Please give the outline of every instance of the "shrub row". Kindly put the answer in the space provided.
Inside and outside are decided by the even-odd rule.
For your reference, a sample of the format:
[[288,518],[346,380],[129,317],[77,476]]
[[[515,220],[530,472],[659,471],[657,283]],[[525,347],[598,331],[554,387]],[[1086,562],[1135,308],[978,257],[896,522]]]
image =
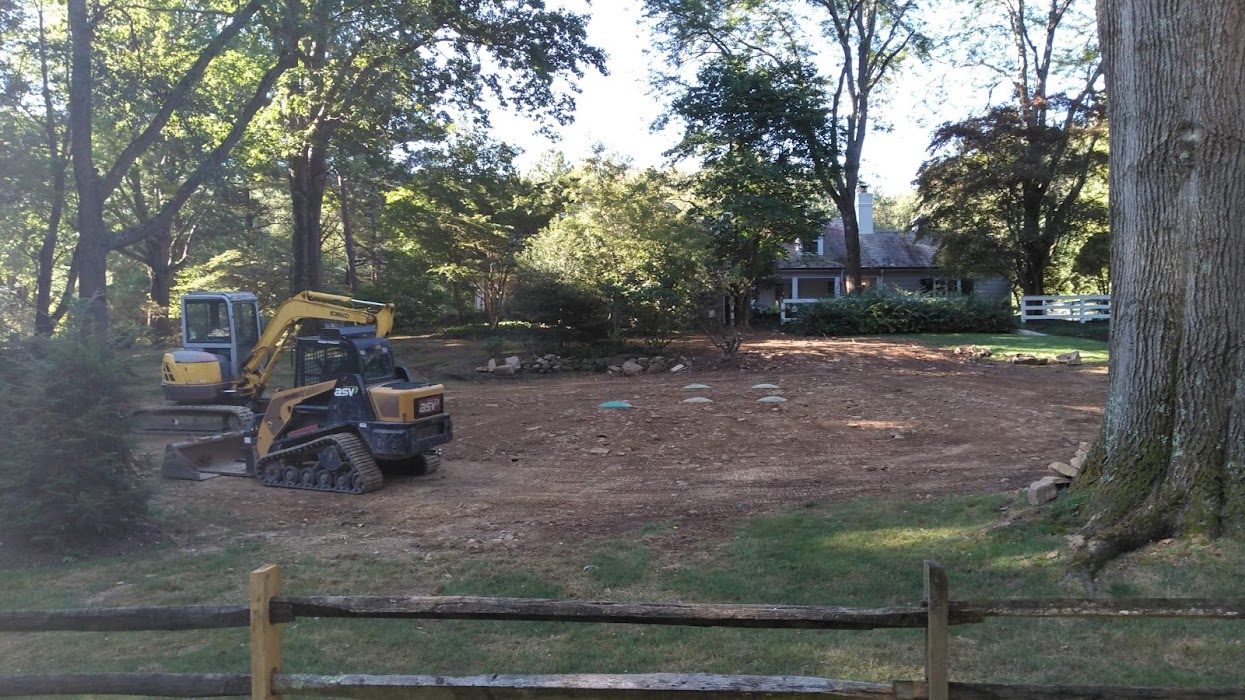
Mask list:
[[1004,302],[983,299],[970,295],[919,295],[886,290],[838,297],[803,306],[797,309],[793,331],[805,335],[842,336],[905,333],[1008,332],[1014,329],[1014,315],[1009,305]]

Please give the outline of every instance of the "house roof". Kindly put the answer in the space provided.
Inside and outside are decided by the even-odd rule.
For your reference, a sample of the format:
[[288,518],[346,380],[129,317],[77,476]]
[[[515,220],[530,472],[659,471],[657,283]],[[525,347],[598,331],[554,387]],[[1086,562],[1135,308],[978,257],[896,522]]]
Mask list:
[[[912,240],[909,236],[897,231],[877,231],[860,236],[862,268],[933,268],[936,248],[930,245]],[[803,255],[793,252],[789,259],[779,263],[780,269],[810,269],[843,268],[846,252],[842,222],[837,220],[826,225],[823,234],[824,238],[823,255]]]

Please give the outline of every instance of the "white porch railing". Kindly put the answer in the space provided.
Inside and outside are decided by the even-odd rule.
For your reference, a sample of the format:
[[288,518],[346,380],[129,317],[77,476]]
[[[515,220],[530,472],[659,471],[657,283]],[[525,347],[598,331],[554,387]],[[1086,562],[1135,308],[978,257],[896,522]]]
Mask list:
[[1039,296],[1022,296],[1020,311],[1021,324],[1030,319],[1037,320],[1065,320],[1083,323],[1096,320],[1110,320],[1110,295],[1069,295]]
[[818,298],[801,298],[799,299],[786,299],[781,301],[779,305],[780,311],[780,322],[785,323],[790,321],[794,318],[787,313],[794,310],[793,306],[798,305],[815,303],[824,299]]

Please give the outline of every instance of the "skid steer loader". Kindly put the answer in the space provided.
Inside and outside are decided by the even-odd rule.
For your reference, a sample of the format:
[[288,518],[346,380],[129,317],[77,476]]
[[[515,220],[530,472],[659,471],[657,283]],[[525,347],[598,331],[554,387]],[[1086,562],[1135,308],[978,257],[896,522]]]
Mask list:
[[[166,399],[195,403],[144,411],[139,417],[140,427],[148,432],[206,434],[166,446],[162,473],[167,478],[199,480],[221,476],[253,476],[266,486],[362,494],[382,487],[384,470],[413,474],[428,474],[440,467],[440,446],[452,440],[452,421],[445,411],[443,386],[415,380],[406,369],[396,366],[386,335],[392,327],[393,306],[305,291],[284,303],[266,328],[261,328],[255,296],[243,293],[196,293],[182,297],[184,349],[166,354],[162,363],[163,387]],[[309,318],[368,324],[326,329],[318,335],[296,339],[294,387],[265,398],[262,391],[274,371],[283,340],[299,321]]]

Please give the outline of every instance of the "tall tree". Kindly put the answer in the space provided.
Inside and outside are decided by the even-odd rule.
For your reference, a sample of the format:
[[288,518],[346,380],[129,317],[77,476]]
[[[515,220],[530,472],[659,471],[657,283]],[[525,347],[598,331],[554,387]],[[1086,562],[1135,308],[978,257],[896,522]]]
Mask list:
[[[219,22],[190,22],[184,25],[200,31],[188,33],[198,42],[187,41],[188,66],[164,91],[158,103],[135,110],[129,141],[115,152],[97,153],[95,134],[97,123],[96,99],[104,96],[97,81],[97,37],[104,22],[124,14],[118,5],[91,6],[87,0],[67,0],[68,27],[71,47],[68,98],[68,125],[71,136],[70,146],[77,197],[78,241],[75,257],[79,270],[79,296],[83,303],[84,333],[107,330],[108,255],[110,251],[141,241],[168,227],[183,205],[224,162],[260,109],[267,104],[271,88],[283,72],[293,65],[293,54],[285,48],[291,29],[284,12],[266,18],[264,0],[251,0],[227,13]],[[240,88],[227,131],[211,149],[197,156],[193,167],[168,199],[148,219],[126,227],[112,226],[106,216],[107,205],[140,157],[149,152],[161,139],[171,119],[190,102],[209,68],[243,33],[265,23],[261,19],[276,23],[287,33],[270,39],[277,48],[277,57],[253,84]],[[199,8],[183,7],[177,10],[196,15]],[[102,156],[107,168],[97,169],[97,156]],[[168,81],[165,76],[151,76],[151,80]],[[203,8],[220,17],[216,7]],[[203,38],[204,28],[213,33]]]
[[984,115],[939,127],[930,148],[938,154],[923,164],[918,174],[921,214],[918,220],[919,235],[939,242],[939,267],[951,273],[966,276],[1003,276],[1023,295],[1043,295],[1050,286],[1061,286],[1056,273],[1069,273],[1081,245],[1092,235],[1105,232],[1107,219],[1105,192],[1107,169],[1106,126],[1101,104],[1092,109],[1071,105],[1062,96],[1050,99],[1052,111],[1059,105],[1068,111],[1055,123],[1038,123],[1015,107],[994,108]]
[[478,293],[491,328],[500,322],[516,266],[516,258],[526,241],[548,225],[561,206],[556,198],[543,196],[541,185],[520,175],[514,166],[515,149],[479,136],[468,135],[456,138],[441,147],[426,149],[411,160],[415,170],[409,182],[389,195],[391,219],[402,220],[429,264],[452,285]]
[[[661,45],[676,66],[713,57],[727,57],[751,66],[766,66],[773,76],[783,78],[805,89],[821,90],[826,122],[819,128],[780,119],[769,126],[799,131],[816,177],[827,197],[835,204],[844,220],[847,288],[851,292],[860,289],[860,257],[859,226],[855,204],[866,140],[873,125],[872,109],[883,88],[907,56],[927,52],[929,43],[919,25],[920,0],[807,0],[801,3],[771,0],[646,0],[647,12],[665,38]],[[820,78],[811,69],[824,63],[834,67]],[[818,27],[821,32],[809,35],[807,27]]]
[[[796,66],[753,66],[736,58],[718,57],[701,68],[695,84],[685,89],[674,101],[670,111],[685,123],[684,137],[671,153],[699,158],[703,165],[694,185],[709,225],[719,276],[735,311],[726,322],[750,325],[751,302],[759,284],[775,275],[779,258],[786,253],[784,245],[797,240],[810,240],[818,234],[826,214],[816,174],[817,159],[832,157],[829,152],[811,152],[834,144],[817,79]],[[816,139],[806,139],[808,133],[818,134]]]
[[1105,215],[1096,185],[1106,176],[1106,129],[1101,80],[1102,70],[1089,0],[970,0],[972,40],[958,59],[985,70],[994,80],[1007,86],[1011,97],[1007,104],[994,106],[981,115],[939,127],[930,146],[931,156],[918,175],[923,233],[941,242],[944,267],[970,274],[1001,274],[1025,295],[1046,294],[1050,264],[1062,255],[1070,265],[1077,245],[1103,226]]
[[[66,209],[71,206],[67,194],[69,163],[63,96],[66,82],[67,50],[63,22],[41,2],[32,2],[0,25],[0,72],[4,86],[0,101],[0,119],[4,119],[4,140],[12,145],[0,158],[5,175],[2,229],[10,229],[5,238],[32,258],[34,273],[34,328],[37,333],[49,335],[66,312],[76,277],[76,268],[65,261],[71,257],[72,238],[66,243]],[[55,286],[62,286],[63,292],[55,292]]]
[[1108,397],[1102,430],[1077,481],[1078,488],[1092,487],[1085,553],[1092,565],[1156,539],[1181,534],[1214,537],[1245,526],[1245,314],[1239,293],[1245,264],[1245,104],[1245,43],[1245,6],[1236,0],[1177,3],[1161,0],[1103,0],[1098,4],[1099,28],[1104,53],[1111,125],[1112,329]]
[[331,0],[308,4],[308,32],[300,47],[298,70],[291,73],[282,102],[283,128],[288,134],[285,153],[294,218],[290,285],[293,292],[321,286],[322,244],[321,217],[336,139],[348,131],[354,143],[385,153],[401,142],[420,140],[445,121],[445,109],[479,116],[483,97],[489,93],[504,104],[563,121],[568,120],[575,102],[556,86],[560,77],[581,76],[586,66],[604,71],[604,54],[586,43],[586,18],[570,12],[546,10],[544,0],[481,0],[470,3],[442,0],[413,3],[390,0]]

